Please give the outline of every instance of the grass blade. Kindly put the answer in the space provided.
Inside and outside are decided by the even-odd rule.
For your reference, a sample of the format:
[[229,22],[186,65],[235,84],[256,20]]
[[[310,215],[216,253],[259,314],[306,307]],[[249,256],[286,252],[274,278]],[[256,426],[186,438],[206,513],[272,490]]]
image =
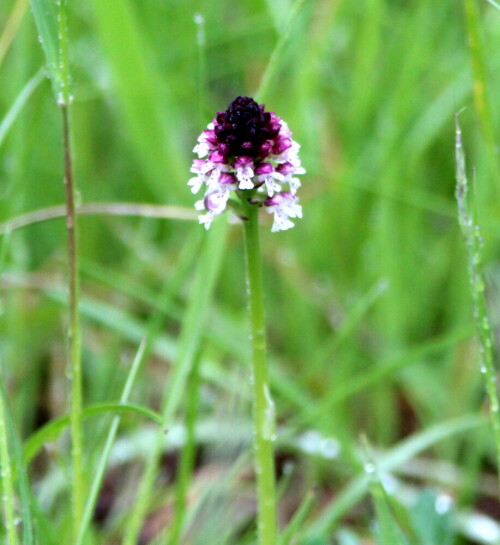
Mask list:
[[1,476],[0,480],[1,484],[3,509],[5,526],[7,541],[7,545],[15,545],[19,544],[15,518],[14,506],[16,505],[16,499],[14,483],[14,479],[13,462],[11,458],[9,434],[7,428],[8,421],[6,417],[7,410],[6,405],[6,398],[2,395],[0,398],[0,458]]
[[[122,110],[138,155],[142,162],[144,171],[148,176],[151,187],[161,203],[169,193],[175,197],[179,182],[186,177],[187,167],[182,160],[182,155],[177,137],[176,106],[169,103],[168,90],[159,76],[159,69],[154,65],[153,56],[149,50],[146,37],[142,33],[131,4],[128,0],[94,0],[92,3],[99,34],[113,74],[116,97]],[[175,183],[166,183],[171,179]]]
[[27,83],[16,98],[14,102],[0,123],[0,148],[16,119],[31,96],[43,79],[43,71],[41,70],[35,74]]
[[56,3],[52,0],[31,0],[31,7],[37,28],[41,44],[45,55],[47,70],[52,83],[54,93],[57,99],[62,87],[62,78],[60,60],[60,54],[59,33],[56,9]]
[[[162,430],[169,427],[183,399],[187,379],[192,369],[195,357],[199,347],[208,313],[213,291],[224,253],[226,236],[228,225],[224,220],[215,222],[206,238],[200,256],[190,300],[183,323],[174,363],[173,373],[165,395],[162,409],[163,417],[163,423]],[[129,519],[123,539],[123,545],[135,545],[140,531],[140,527],[148,508],[150,495],[164,437],[163,430],[157,436],[157,440],[151,446],[135,507]]]
[[[25,465],[23,460],[22,451],[17,433],[8,403],[3,381],[0,376],[0,403],[2,407],[0,417],[2,421],[2,427],[5,432],[4,437],[0,438],[0,442],[5,440],[9,448],[7,464],[4,467],[4,459],[1,460],[2,466],[2,487],[6,486],[3,481],[4,471],[8,469],[7,481],[17,474],[20,509],[20,521],[22,524],[22,541],[23,545],[34,545],[34,536],[32,500],[32,496]],[[17,504],[14,495],[13,483],[7,483],[7,488],[2,489],[6,501],[12,502],[9,508]],[[9,539],[14,539],[13,544],[17,544],[17,534],[15,539],[13,536]]]
[[[75,545],[80,545],[85,537],[85,533],[91,519],[108,462],[113,444],[115,440],[121,418],[120,416],[116,416],[113,420],[100,459],[89,493],[77,539]],[[129,397],[140,367],[144,359],[147,344],[144,338],[140,345],[126,381],[120,400],[121,405],[125,404]],[[157,422],[161,423],[161,417],[157,417],[155,413],[153,413]]]
[[[45,443],[52,442],[70,425],[70,413],[49,421],[26,441],[24,447],[24,459],[26,464],[29,464],[40,451]],[[133,413],[145,417],[158,424],[162,423],[161,416],[147,408],[134,404],[128,404],[121,400],[119,403],[99,403],[85,408],[82,413],[82,418],[84,419],[99,415],[110,413],[116,413],[120,414]],[[137,372],[133,366],[131,371]],[[137,365],[135,360],[133,365]]]
[[[392,471],[421,452],[440,441],[456,434],[463,433],[485,424],[485,419],[476,415],[469,415],[443,422],[428,428],[421,432],[415,434],[402,442],[389,451],[376,461],[379,471],[384,472]],[[340,492],[331,507],[325,511],[312,527],[311,534],[324,536],[330,533],[342,515],[362,498],[370,487],[371,475],[365,472],[359,475]]]
[[[465,243],[467,255],[469,280],[471,292],[475,323],[480,355],[480,371],[484,375],[487,394],[490,402],[490,415],[494,436],[497,458],[497,470],[500,470],[500,407],[497,389],[497,375],[495,367],[493,351],[493,339],[485,292],[485,283],[482,265],[482,242],[480,229],[469,209],[467,198],[468,188],[468,182],[466,173],[465,156],[462,144],[461,130],[457,113],[456,120],[456,195],[458,206],[458,219]],[[500,471],[499,472],[499,494],[500,492]]]

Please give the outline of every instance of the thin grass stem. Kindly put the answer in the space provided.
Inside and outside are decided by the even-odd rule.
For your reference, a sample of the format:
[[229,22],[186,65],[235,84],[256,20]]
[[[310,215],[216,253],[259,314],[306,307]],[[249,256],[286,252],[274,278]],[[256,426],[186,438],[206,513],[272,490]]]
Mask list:
[[[140,217],[147,218],[172,219],[190,221],[198,220],[196,212],[191,209],[179,206],[118,202],[96,202],[82,204],[76,207],[75,211],[77,215],[102,215]],[[66,205],[60,205],[37,210],[20,215],[0,224],[0,235],[25,227],[38,223],[54,219],[66,217]]]
[[82,404],[81,335],[79,313],[80,286],[78,268],[78,244],[77,217],[75,209],[75,186],[73,172],[72,152],[70,137],[70,114],[69,109],[71,101],[67,22],[67,0],[60,0],[58,4],[58,18],[60,74],[60,91],[57,97],[57,103],[61,111],[64,164],[64,179],[66,203],[66,217],[69,297],[69,327],[68,331],[70,366],[71,395],[71,432],[72,446],[71,450],[73,477],[72,490],[73,539],[76,539],[82,522],[84,501],[83,456]]
[[244,222],[245,232],[245,248],[248,304],[249,308],[251,325],[252,365],[253,403],[255,466],[257,485],[258,517],[258,545],[275,545],[277,536],[276,492],[273,442],[276,436],[275,427],[275,415],[274,404],[270,395],[267,359],[262,271],[262,260],[260,248],[259,235],[258,207],[249,204],[247,214],[248,220]]
[[9,438],[7,428],[7,413],[5,405],[6,401],[5,397],[0,395],[0,458],[2,498],[5,528],[7,541],[7,545],[18,545],[18,538],[15,520],[15,510],[16,500],[14,482],[12,467],[13,464],[10,456],[9,447]]
[[[480,360],[480,369],[485,379],[485,384],[490,403],[490,416],[493,429],[497,456],[497,469],[500,469],[500,407],[497,390],[497,375],[494,363],[493,346],[493,339],[485,292],[485,284],[481,258],[482,242],[479,226],[470,212],[467,200],[468,184],[465,162],[465,156],[462,144],[461,130],[457,113],[456,120],[456,195],[458,206],[458,218],[464,239],[467,253],[468,269],[477,339],[479,344]],[[500,471],[499,473],[499,493],[500,491]]]

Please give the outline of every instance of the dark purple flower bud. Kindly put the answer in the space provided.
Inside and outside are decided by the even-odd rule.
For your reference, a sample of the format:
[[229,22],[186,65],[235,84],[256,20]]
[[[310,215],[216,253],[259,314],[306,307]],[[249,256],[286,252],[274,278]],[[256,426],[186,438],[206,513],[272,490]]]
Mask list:
[[224,163],[226,160],[225,156],[219,151],[215,150],[217,151],[212,152],[209,157],[210,161],[215,164],[220,163]]
[[291,174],[295,173],[297,167],[296,167],[289,162],[284,162],[286,163],[279,164],[277,167],[277,171],[285,176],[289,174]]
[[279,138],[274,145],[272,150],[274,155],[278,155],[282,153],[291,147],[292,143],[291,139],[287,137],[283,137],[285,138]]
[[273,172],[274,169],[271,163],[262,163],[257,166],[255,170],[255,175],[259,175],[266,174]]
[[269,112],[264,112],[264,105],[259,105],[249,97],[240,97],[230,103],[226,112],[218,112],[214,120],[214,132],[219,142],[226,144],[229,149],[227,155],[237,156],[244,155],[255,157],[262,153],[262,145],[266,140],[276,137],[281,125],[278,117]]
[[277,193],[271,197],[269,197],[264,201],[264,205],[267,206],[276,206],[280,204],[284,200],[283,193]]
[[236,158],[234,165],[236,169],[243,167],[252,163],[252,157],[246,156],[240,156]]
[[218,180],[220,184],[225,185],[236,184],[237,182],[236,178],[233,173],[221,172]]

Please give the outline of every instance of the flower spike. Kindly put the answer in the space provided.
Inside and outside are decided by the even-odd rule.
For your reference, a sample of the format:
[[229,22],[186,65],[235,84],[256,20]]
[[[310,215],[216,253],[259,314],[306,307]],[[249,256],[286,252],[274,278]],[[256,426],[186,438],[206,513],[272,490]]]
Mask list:
[[201,134],[193,151],[198,156],[193,162],[191,172],[196,175],[187,182],[193,193],[198,193],[202,186],[205,190],[203,198],[195,203],[195,208],[202,213],[198,220],[208,229],[215,216],[222,214],[231,203],[231,194],[235,193],[239,198],[255,205],[265,207],[267,212],[274,214],[273,232],[288,229],[294,225],[290,218],[302,218],[302,211],[296,193],[301,184],[297,176],[306,172],[302,166],[298,154],[300,145],[292,139],[292,134],[287,124],[272,112],[266,112],[264,105],[260,105],[251,98],[239,96],[229,104],[227,110],[218,112],[213,120]]

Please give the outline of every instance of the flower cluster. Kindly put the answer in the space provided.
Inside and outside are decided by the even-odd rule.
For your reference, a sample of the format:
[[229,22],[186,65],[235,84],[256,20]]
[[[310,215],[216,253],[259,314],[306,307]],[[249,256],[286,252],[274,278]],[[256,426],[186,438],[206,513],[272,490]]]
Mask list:
[[302,218],[302,208],[298,203],[297,190],[300,186],[300,180],[294,176],[306,173],[298,158],[299,144],[292,140],[292,134],[286,123],[273,113],[266,111],[250,97],[238,97],[229,104],[227,111],[220,111],[199,137],[197,144],[193,151],[199,156],[194,161],[191,170],[196,176],[190,179],[188,183],[193,193],[198,193],[203,186],[205,196],[194,205],[202,213],[198,220],[208,229],[214,217],[223,213],[233,195],[265,208],[268,213],[274,214],[273,231],[286,230],[294,226],[290,218]]

